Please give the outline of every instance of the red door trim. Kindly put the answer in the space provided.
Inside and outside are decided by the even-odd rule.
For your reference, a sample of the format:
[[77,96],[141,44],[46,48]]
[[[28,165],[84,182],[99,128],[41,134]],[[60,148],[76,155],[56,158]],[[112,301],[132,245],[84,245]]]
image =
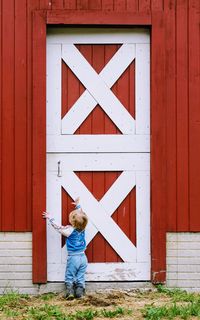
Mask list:
[[33,153],[32,157],[33,165],[33,201],[32,205],[33,211],[33,218],[32,222],[33,230],[32,236],[33,250],[32,260],[33,268],[33,283],[45,283],[47,279],[47,266],[46,243],[46,224],[42,217],[42,211],[44,211],[46,207],[46,17],[45,12],[34,12],[33,15],[33,127],[32,125],[33,131],[32,133],[33,139],[32,143],[33,147]]
[[33,205],[33,283],[45,283],[47,279],[46,231],[46,226],[45,221],[42,221],[41,214],[46,207],[46,25],[51,24],[73,25],[114,26],[151,26],[151,244],[152,282],[164,282],[166,275],[166,242],[165,238],[166,228],[166,187],[165,183],[166,179],[166,120],[164,98],[164,78],[165,66],[164,43],[164,35],[163,14],[159,12],[144,15],[138,14],[108,12],[86,11],[83,12],[62,10],[40,11],[34,11],[33,18]]

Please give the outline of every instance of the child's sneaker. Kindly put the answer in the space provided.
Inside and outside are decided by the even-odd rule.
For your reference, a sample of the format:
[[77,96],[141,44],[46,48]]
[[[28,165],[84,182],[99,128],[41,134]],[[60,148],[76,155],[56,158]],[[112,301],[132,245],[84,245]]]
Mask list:
[[74,298],[74,289],[72,284],[65,284],[66,286],[66,293],[65,297],[69,300],[75,299]]
[[85,288],[81,285],[76,285],[75,288],[75,296],[76,298],[80,298],[84,296],[85,294]]

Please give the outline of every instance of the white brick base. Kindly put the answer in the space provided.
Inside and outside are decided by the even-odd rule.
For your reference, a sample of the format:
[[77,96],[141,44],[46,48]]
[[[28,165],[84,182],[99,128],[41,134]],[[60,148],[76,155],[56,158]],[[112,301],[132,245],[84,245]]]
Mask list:
[[32,232],[21,232],[17,233],[13,232],[0,232],[0,294],[11,290],[15,290],[21,293],[36,294],[38,291],[38,286],[32,284]]
[[200,233],[180,232],[182,233],[167,233],[167,270],[166,285],[169,287],[176,287],[185,289],[188,291],[200,291]]

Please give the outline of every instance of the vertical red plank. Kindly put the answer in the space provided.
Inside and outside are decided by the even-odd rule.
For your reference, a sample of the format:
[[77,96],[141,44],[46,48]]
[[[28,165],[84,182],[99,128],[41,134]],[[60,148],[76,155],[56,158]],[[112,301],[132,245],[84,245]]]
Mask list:
[[46,208],[46,19],[45,14],[34,12],[33,15],[33,283],[45,283],[47,279],[46,235],[46,222],[41,218],[41,214]]
[[51,9],[52,5],[52,1],[50,0],[40,0],[40,9]]
[[130,64],[129,69],[129,105],[128,109],[131,115],[135,118],[135,61],[134,61]]
[[187,3],[180,0],[178,0],[176,8],[176,57],[177,79],[177,84],[176,82],[177,90],[177,231],[184,231],[188,230],[189,224],[188,182],[188,113],[188,44],[188,37],[187,14]]
[[133,243],[133,244],[137,246],[137,242],[136,227],[136,187],[134,187],[134,188],[131,192],[129,196],[129,208],[130,212],[129,213],[130,217],[129,230],[129,238]]
[[64,8],[67,9],[76,9],[76,0],[64,0]]
[[167,186],[167,231],[176,231],[177,225],[176,221],[177,219],[176,211],[177,195],[177,184],[176,153],[177,149],[176,140],[176,78],[176,65],[175,56],[176,52],[175,50],[176,46],[175,15],[175,1],[167,0],[165,3],[165,35],[166,57],[165,93],[166,105],[166,126],[167,130],[166,134],[167,162],[167,178],[166,182]]
[[102,0],[102,10],[107,10],[112,11],[114,7],[114,0]]
[[188,44],[189,48],[189,112],[189,143],[190,147],[189,152],[190,191],[190,231],[200,231],[200,221],[199,217],[200,207],[200,198],[199,194],[200,186],[200,145],[199,141],[200,133],[200,30],[199,26],[200,18],[200,4],[198,0],[189,0],[189,40]]
[[115,12],[119,11],[117,12],[125,11],[126,9],[126,0],[115,0],[114,3],[114,10]]
[[97,10],[101,10],[101,0],[88,0],[88,9],[95,10],[93,9]]
[[77,0],[77,10],[88,9],[88,0]]
[[[163,1],[165,0],[151,0],[151,10],[154,11],[161,11],[164,9],[164,5]],[[168,2],[168,1],[169,0],[165,1]]]
[[28,230],[32,230],[32,112],[33,104],[32,106],[33,100],[33,83],[32,70],[33,48],[33,25],[32,16],[33,10],[39,9],[39,0],[27,0],[27,83],[26,87],[27,95],[27,134],[26,132],[27,138],[27,194],[27,226]]
[[2,114],[2,215],[2,231],[14,231],[14,227],[15,223],[14,218],[14,1],[10,0],[8,1],[3,1],[2,6],[2,14],[3,18],[2,23],[2,58],[3,62],[2,69],[2,107],[3,105]]
[[[105,251],[105,262],[117,262],[118,260],[118,256],[113,248],[107,243],[106,242]],[[117,174],[116,172],[106,172],[105,175],[105,189],[106,191],[109,190],[109,189],[116,180],[118,175]],[[118,214],[117,209],[115,213],[113,213],[112,218],[117,224],[118,220]]]
[[0,4],[0,230],[2,230],[2,1]]
[[[92,112],[83,122],[80,127],[79,133],[82,134],[91,134],[92,132]],[[80,44],[79,49],[81,53],[92,66],[92,53],[93,55],[92,45],[81,45]],[[86,90],[81,84],[81,90],[79,94],[79,96]],[[88,176],[88,173],[87,174]]]
[[51,0],[51,8],[54,9],[63,9],[64,5],[64,0]]
[[25,231],[27,228],[26,216],[27,214],[27,200],[26,196],[27,188],[27,181],[26,177],[27,171],[27,163],[26,159],[27,151],[26,146],[27,148],[26,123],[27,119],[26,108],[27,97],[26,86],[26,67],[27,69],[26,58],[27,54],[26,49],[26,0],[15,0],[15,231]]
[[143,13],[145,12],[146,13],[150,12],[151,8],[151,0],[139,0],[138,5],[139,3],[139,12],[143,12]]
[[[120,134],[120,132],[117,127],[105,113],[104,120],[104,133],[107,134]],[[105,49],[104,56],[105,54],[104,61],[105,66],[111,59],[117,51],[118,50],[118,46],[114,44],[112,45],[105,45]],[[112,86],[111,90],[112,90],[114,94],[117,94],[117,80],[116,83]]]
[[166,244],[165,240],[166,228],[166,121],[166,116],[164,99],[165,89],[165,48],[164,27],[163,14],[156,12],[152,12],[152,35],[151,58],[151,94],[152,92],[151,101],[151,133],[152,137],[151,142],[151,214],[152,212],[151,221],[151,228],[152,236],[151,240],[152,250],[152,283],[161,282],[165,281],[166,265]]
[[66,64],[65,64],[63,60],[62,63],[61,80],[62,89],[61,106],[61,117],[63,118],[68,111],[68,96],[69,92],[68,87],[68,68]]
[[128,12],[137,12],[138,10],[139,5],[138,2],[140,0],[126,0],[126,8]]

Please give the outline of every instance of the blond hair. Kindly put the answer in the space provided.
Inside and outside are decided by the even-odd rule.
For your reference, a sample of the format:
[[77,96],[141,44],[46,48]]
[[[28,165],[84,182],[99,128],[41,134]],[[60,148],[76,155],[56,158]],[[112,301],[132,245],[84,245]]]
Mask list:
[[79,209],[76,209],[71,212],[70,212],[69,216],[69,220],[71,224],[74,228],[82,231],[83,230],[84,230],[88,222],[88,220],[87,216],[83,211]]

